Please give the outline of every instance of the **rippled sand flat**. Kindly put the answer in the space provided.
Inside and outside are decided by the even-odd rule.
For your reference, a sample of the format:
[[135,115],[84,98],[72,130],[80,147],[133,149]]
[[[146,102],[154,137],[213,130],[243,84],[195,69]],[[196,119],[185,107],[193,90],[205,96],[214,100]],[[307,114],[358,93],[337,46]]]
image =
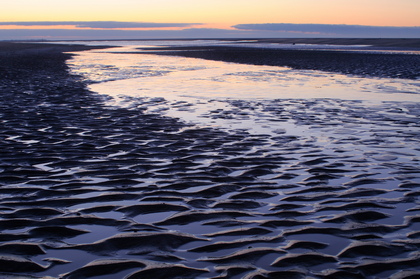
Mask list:
[[[0,103],[0,273],[5,278],[307,278],[416,278],[420,264],[419,246],[420,126],[420,104],[416,102],[370,102],[321,98],[258,100],[213,99],[182,103],[157,97],[131,97],[129,107],[110,106],[106,98],[88,91],[78,77],[68,75],[64,61],[69,57],[57,51],[54,55],[40,51],[36,54],[1,54]],[[191,109],[199,105],[211,106],[216,103],[218,108],[200,114],[208,125],[197,125],[162,115],[159,111]],[[250,119],[260,127],[246,129],[240,126]]]

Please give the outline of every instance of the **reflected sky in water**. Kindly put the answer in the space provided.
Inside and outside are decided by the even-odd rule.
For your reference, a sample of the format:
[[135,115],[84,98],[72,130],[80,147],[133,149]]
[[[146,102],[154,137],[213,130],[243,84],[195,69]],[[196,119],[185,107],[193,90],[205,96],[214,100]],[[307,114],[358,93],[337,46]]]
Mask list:
[[[83,52],[70,61],[72,72],[96,83],[90,85],[90,90],[103,94],[107,94],[115,97],[122,94],[137,97],[162,97],[166,99],[177,99],[181,97],[247,99],[285,99],[332,98],[352,100],[389,101],[420,101],[420,81],[412,80],[352,77],[340,74],[309,70],[296,70],[284,67],[237,64],[218,61],[147,54],[135,54],[142,45],[130,45],[106,50],[95,50]],[[210,41],[205,44],[214,44],[218,41]],[[157,45],[165,42],[151,42]],[[192,44],[192,42],[187,42],[183,44]]]
[[[142,52],[137,48],[161,45],[209,45],[220,44],[220,41],[155,41],[145,42],[128,41],[124,42],[100,42],[104,45],[120,43],[121,47],[108,49],[79,52],[69,63],[72,73],[83,76],[89,84],[89,90],[112,97],[108,105],[128,107],[140,107],[149,112],[179,118],[189,123],[235,129],[244,129],[258,133],[275,133],[277,128],[263,120],[262,114],[256,110],[256,102],[277,100],[310,99],[322,99],[361,100],[370,105],[382,105],[382,101],[413,102],[420,102],[420,81],[416,80],[360,77],[312,70],[297,70],[285,67],[238,64],[219,61],[149,54]],[[227,100],[244,100],[252,102],[249,106],[253,113],[243,111],[241,117],[235,116],[236,119],[210,117],[211,112],[232,110],[232,105]],[[289,132],[298,129],[297,125],[282,123],[281,128]],[[144,103],[144,98],[150,98],[152,102]],[[226,45],[232,42],[221,42]],[[99,42],[90,42],[94,45]]]

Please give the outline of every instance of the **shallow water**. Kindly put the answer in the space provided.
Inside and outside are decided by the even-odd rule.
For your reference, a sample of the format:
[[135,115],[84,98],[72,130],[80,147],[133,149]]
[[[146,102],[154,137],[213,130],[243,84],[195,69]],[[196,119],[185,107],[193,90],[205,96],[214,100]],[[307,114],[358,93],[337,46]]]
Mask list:
[[181,57],[149,55],[143,53],[140,55],[136,54],[143,45],[136,45],[104,50],[96,50],[79,53],[74,59],[69,62],[74,73],[83,75],[87,80],[95,82],[91,87],[93,91],[113,96],[124,95],[136,97],[161,97],[171,100],[177,100],[181,97],[191,97],[209,99],[213,98],[248,99],[282,99],[335,98],[349,100],[393,101],[419,101],[419,95],[420,81],[397,79],[354,77],[334,73],[308,70],[296,70],[283,67],[248,65]]
[[[221,41],[201,41],[173,42],[157,41],[137,45],[133,42],[120,42],[121,47],[108,50],[96,50],[79,53],[73,60],[69,61],[73,73],[84,76],[87,81],[94,82],[89,87],[92,91],[113,97],[109,104],[126,107],[135,107],[146,102],[143,98],[149,98],[147,110],[202,125],[230,127],[255,130],[258,125],[258,132],[268,132],[268,129],[261,128],[266,123],[261,123],[263,114],[249,113],[259,101],[266,102],[271,100],[310,99],[326,98],[344,100],[365,100],[367,105],[377,105],[385,101],[400,101],[416,102],[420,101],[420,81],[414,80],[359,77],[334,73],[309,70],[296,70],[284,67],[247,65],[191,58],[137,54],[138,48],[156,45],[208,45],[221,44]],[[204,116],[216,110],[225,111],[232,105],[226,99],[248,101],[249,105],[232,121],[209,119]],[[276,47],[292,47],[307,48],[307,45],[293,46],[276,45]],[[223,42],[223,45],[236,45],[229,42]],[[269,43],[264,47],[275,47]],[[289,126],[288,130],[298,128]],[[282,123],[283,128],[287,125]]]

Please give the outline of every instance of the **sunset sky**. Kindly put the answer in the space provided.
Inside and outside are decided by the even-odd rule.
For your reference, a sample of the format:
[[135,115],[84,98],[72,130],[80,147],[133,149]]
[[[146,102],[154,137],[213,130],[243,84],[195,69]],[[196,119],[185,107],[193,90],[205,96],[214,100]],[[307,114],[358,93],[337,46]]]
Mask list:
[[210,0],[65,0],[2,0],[0,15],[0,40],[15,39],[93,39],[202,38],[305,37],[420,37],[420,0]]

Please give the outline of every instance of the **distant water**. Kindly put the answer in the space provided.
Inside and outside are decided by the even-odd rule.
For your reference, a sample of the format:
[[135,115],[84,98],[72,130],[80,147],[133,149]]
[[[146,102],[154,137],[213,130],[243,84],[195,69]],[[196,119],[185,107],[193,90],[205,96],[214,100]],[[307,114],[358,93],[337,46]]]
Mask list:
[[[125,41],[93,42],[74,42],[95,45],[117,45],[121,47],[116,48],[78,52],[78,55],[68,62],[74,74],[82,75],[90,84],[90,90],[114,97],[110,104],[129,107],[138,103],[139,98],[151,98],[155,105],[148,108],[164,114],[181,118],[187,121],[206,121],[200,116],[208,110],[220,109],[228,104],[223,100],[246,100],[254,102],[263,100],[267,101],[277,99],[314,99],[323,98],[347,100],[363,100],[372,105],[387,101],[420,102],[420,80],[357,77],[328,72],[309,70],[297,70],[285,67],[248,65],[198,59],[148,54],[137,54],[139,48],[158,46],[238,45],[238,42],[212,40],[198,41]],[[264,44],[260,43],[256,45],[241,41],[240,46],[275,48],[336,49],[354,51],[369,51],[365,46],[296,45]],[[173,102],[181,102],[176,106]]]

